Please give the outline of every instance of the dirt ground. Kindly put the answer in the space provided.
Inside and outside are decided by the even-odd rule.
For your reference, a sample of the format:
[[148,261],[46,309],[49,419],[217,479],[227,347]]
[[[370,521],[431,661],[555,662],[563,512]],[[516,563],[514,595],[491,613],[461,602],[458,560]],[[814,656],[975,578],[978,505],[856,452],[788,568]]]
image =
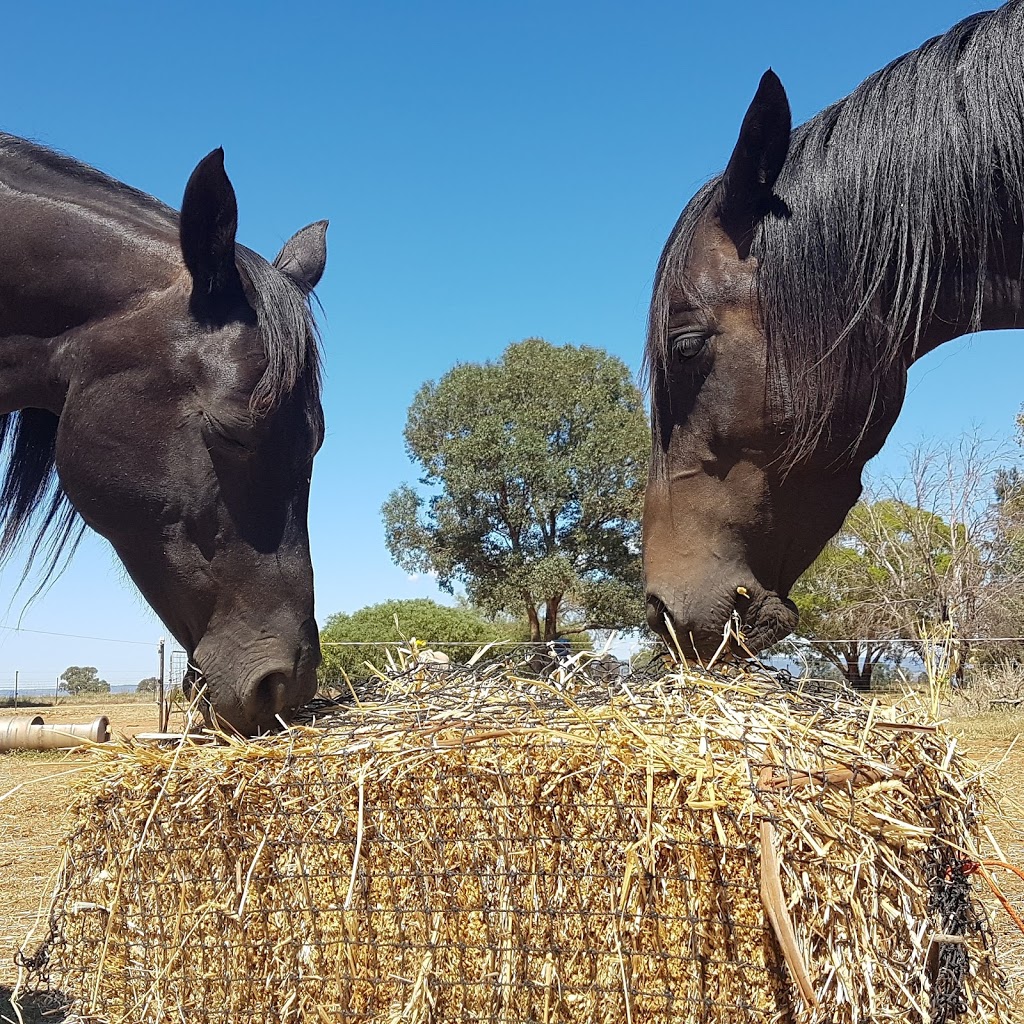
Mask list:
[[[66,830],[82,755],[73,751],[0,753],[0,1022],[17,1021],[9,1002],[10,987],[18,975],[13,958],[38,917],[52,889],[60,860],[59,843]],[[154,703],[116,698],[94,703],[68,702],[52,707],[45,701],[16,710],[6,707],[0,709],[0,717],[39,714],[47,724],[89,723],[102,714],[108,717],[112,733],[124,737],[157,729],[157,711]],[[25,1023],[56,1020],[42,1006],[24,1012]]]
[[[47,902],[59,864],[59,842],[66,829],[82,757],[79,753],[34,753],[0,754],[0,1024],[17,1021],[8,998],[17,973],[12,959]],[[1008,862],[1024,867],[1024,731],[1024,714],[1003,713],[982,715],[952,722],[950,727],[959,735],[968,753],[989,773],[989,788],[1001,798],[999,810],[987,823],[992,838]],[[102,713],[109,717],[113,733],[125,736],[156,730],[156,709],[152,703],[118,701],[92,704],[77,703],[24,709],[18,713],[40,713],[47,722],[88,722]],[[986,904],[992,908],[997,947],[1018,1006],[1024,1007],[1024,936],[980,881]],[[1024,883],[1008,872],[995,870],[993,876],[1019,915],[1024,919]],[[60,1020],[43,1003],[23,1008],[23,1024],[40,1024]],[[0,709],[0,718],[15,714],[11,709]]]

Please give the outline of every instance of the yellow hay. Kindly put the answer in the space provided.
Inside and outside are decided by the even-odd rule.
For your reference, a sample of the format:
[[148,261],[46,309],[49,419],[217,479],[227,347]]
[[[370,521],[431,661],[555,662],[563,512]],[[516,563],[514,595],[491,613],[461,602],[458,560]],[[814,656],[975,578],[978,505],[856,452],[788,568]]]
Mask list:
[[981,789],[976,770],[919,709],[866,705],[849,696],[794,693],[766,676],[709,677],[684,674],[608,689],[579,672],[544,682],[480,668],[391,680],[358,706],[330,710],[327,730],[304,728],[258,743],[166,748],[137,744],[99,748],[52,906],[50,937],[36,961],[36,983],[58,987],[82,1016],[114,1022],[448,1022],[848,1022],[1009,1020],[985,918],[963,869],[975,859]]

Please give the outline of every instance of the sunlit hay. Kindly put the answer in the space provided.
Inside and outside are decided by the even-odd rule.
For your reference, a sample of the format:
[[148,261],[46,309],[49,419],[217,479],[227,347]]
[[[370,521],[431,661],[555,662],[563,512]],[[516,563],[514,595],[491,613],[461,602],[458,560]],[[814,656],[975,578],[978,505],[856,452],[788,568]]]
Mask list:
[[952,696],[952,681],[956,673],[960,656],[960,646],[955,637],[955,629],[952,623],[945,622],[933,627],[921,626],[919,631],[922,644],[922,652],[929,693],[929,709],[934,716],[938,715],[940,709],[944,704],[948,705]]
[[975,769],[920,707],[875,705],[848,694],[801,693],[768,675],[670,675],[660,679],[596,682],[579,658],[543,681],[501,665],[410,669],[406,661],[358,705],[318,702],[320,725],[259,742],[167,748],[137,744],[98,748],[52,905],[49,937],[31,963],[30,985],[62,990],[83,1016],[113,1022],[523,1022],[749,1022],[1008,1021],[1012,1019],[972,870],[983,790]]

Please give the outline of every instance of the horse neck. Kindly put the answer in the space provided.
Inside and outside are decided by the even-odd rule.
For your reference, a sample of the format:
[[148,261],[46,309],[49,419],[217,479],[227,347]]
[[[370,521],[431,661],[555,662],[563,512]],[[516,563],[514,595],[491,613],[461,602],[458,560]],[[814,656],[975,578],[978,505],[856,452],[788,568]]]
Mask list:
[[1007,216],[997,239],[990,239],[988,245],[989,257],[982,268],[969,271],[956,267],[942,275],[936,287],[935,312],[930,318],[919,343],[912,351],[912,361],[945,343],[971,332],[1020,328],[1024,303],[1024,247],[1020,225]]
[[39,407],[59,414],[66,388],[68,359],[84,372],[86,349],[109,336],[109,326],[144,304],[148,295],[166,289],[181,272],[176,240],[169,230],[162,234],[119,213],[111,201],[104,203],[87,194],[82,198],[20,193],[6,177],[0,162],[0,236],[5,240],[0,261],[0,414],[27,407]]

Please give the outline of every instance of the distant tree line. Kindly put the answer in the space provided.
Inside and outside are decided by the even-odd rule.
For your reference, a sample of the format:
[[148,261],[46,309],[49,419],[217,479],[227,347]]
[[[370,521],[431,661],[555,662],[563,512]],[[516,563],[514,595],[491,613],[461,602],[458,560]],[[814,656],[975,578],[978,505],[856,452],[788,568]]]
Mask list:
[[[60,676],[58,683],[59,690],[71,696],[110,693],[112,688],[107,681],[99,677],[98,669],[93,666],[68,666]],[[141,679],[136,687],[136,693],[144,695],[152,695],[156,693],[159,681],[156,677],[152,676]]]

